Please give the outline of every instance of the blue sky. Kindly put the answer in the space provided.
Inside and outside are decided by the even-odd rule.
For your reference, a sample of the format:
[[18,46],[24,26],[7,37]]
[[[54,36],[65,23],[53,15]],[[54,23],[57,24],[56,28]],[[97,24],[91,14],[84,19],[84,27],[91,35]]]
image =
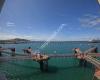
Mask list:
[[22,38],[34,40],[62,40],[66,41],[79,40],[87,40],[95,38],[100,38],[100,6],[97,0],[6,0],[1,12],[0,17],[0,39],[5,39],[18,38]]

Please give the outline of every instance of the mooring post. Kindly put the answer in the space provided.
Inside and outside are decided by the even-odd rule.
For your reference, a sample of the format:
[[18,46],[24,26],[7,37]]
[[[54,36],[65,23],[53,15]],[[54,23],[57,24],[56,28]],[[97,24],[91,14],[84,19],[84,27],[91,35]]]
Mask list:
[[96,46],[95,51],[95,53],[98,53],[98,48]]
[[44,71],[44,63],[41,59],[41,61],[39,61],[40,66],[40,70],[43,71]]
[[44,61],[44,67],[45,71],[48,71],[48,60]]
[[2,56],[2,47],[0,45],[0,56]]
[[0,56],[2,56],[2,52],[0,50]]
[[11,48],[10,47],[11,53],[12,51],[11,56],[15,56],[16,54],[15,53],[16,49],[15,48]]
[[39,61],[40,66],[40,70],[43,71],[48,71],[48,60],[44,61],[40,60],[42,61]]

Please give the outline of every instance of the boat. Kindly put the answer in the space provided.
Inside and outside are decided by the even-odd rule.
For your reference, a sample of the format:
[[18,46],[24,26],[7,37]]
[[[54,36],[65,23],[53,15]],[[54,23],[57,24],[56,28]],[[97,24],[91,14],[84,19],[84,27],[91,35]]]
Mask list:
[[100,39],[92,39],[94,40],[90,40],[89,42],[94,43],[100,43]]

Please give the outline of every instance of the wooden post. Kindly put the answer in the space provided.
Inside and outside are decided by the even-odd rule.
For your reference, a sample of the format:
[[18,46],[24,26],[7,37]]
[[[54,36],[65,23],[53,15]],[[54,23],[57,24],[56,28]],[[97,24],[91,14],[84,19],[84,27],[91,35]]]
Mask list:
[[94,52],[97,53],[98,53],[98,49],[99,48],[95,47]]
[[48,71],[48,60],[44,61],[40,60],[42,61],[39,61],[40,66],[40,70],[43,72],[44,71]]
[[10,47],[11,53],[12,51],[11,56],[15,56],[16,54],[15,53],[16,49],[15,48],[11,48]]
[[43,71],[44,71],[44,63],[41,59],[41,61],[39,61],[40,66],[40,70]]
[[48,71],[48,60],[44,61],[44,67],[45,71]]
[[2,56],[2,52],[0,50],[0,56]]

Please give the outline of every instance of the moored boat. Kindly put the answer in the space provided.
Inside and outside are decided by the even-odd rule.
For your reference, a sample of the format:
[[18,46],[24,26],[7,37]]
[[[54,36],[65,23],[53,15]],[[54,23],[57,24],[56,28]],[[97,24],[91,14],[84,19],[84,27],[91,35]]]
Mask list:
[[94,40],[90,40],[89,42],[94,43],[100,43],[100,39],[92,39]]

